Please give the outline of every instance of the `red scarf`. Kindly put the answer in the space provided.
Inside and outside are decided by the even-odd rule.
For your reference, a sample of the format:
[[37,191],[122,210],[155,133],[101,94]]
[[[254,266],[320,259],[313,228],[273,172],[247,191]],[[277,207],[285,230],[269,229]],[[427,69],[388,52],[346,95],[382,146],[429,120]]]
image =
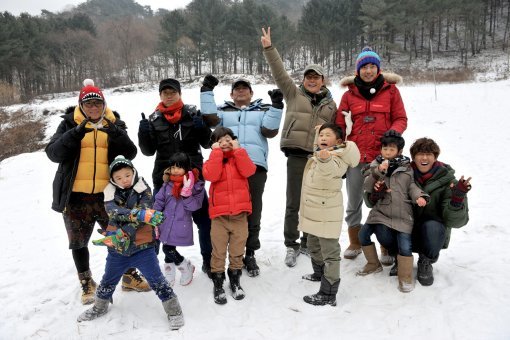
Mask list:
[[182,175],[177,175],[179,176],[173,175],[170,176],[170,181],[174,182],[173,183],[173,189],[172,194],[175,198],[179,198],[180,196],[181,190],[183,186],[183,182],[184,176]]
[[160,102],[157,107],[156,110],[160,111],[169,122],[173,124],[177,123],[181,119],[182,109],[184,104],[183,103],[181,99],[180,98],[177,102],[169,106],[168,107],[164,106],[163,102]]

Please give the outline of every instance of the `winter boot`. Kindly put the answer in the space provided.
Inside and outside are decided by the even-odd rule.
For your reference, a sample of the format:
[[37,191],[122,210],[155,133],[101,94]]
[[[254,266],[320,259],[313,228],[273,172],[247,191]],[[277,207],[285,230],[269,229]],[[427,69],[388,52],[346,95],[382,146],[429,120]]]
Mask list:
[[243,289],[240,285],[240,278],[243,272],[239,269],[233,269],[235,270],[228,269],[227,273],[229,278],[231,291],[232,293],[232,297],[236,300],[240,300],[244,299],[245,295],[245,293]]
[[310,295],[304,296],[303,299],[305,302],[313,305],[320,306],[327,305],[336,306],[337,303],[336,298],[336,294],[337,294],[340,282],[340,279],[331,285],[328,280],[322,275],[321,281],[321,285],[318,293]]
[[202,267],[201,269],[203,273],[207,274],[207,275],[211,280],[212,278],[211,270],[210,259],[204,259],[203,262]]
[[178,300],[177,296],[173,295],[170,299],[162,302],[165,312],[166,312],[170,327],[172,330],[176,330],[180,328],[184,325],[184,320],[181,307]]
[[220,304],[222,305],[227,303],[227,301],[225,291],[223,288],[223,283],[225,280],[225,273],[223,272],[217,272],[215,273],[211,273],[211,277],[214,284],[214,288],[213,290],[215,303]]
[[175,263],[171,262],[173,263],[164,263],[164,275],[167,280],[172,288],[175,282],[176,273],[177,267],[176,269]]
[[406,293],[411,291],[414,289],[413,274],[413,260],[414,260],[413,256],[405,256],[397,255],[398,267],[398,273],[399,285],[398,289],[402,292]]
[[303,275],[302,278],[303,279],[310,281],[316,282],[320,282],[323,275],[324,265],[319,265],[314,262],[312,258],[311,263],[312,263],[313,273]]
[[253,250],[246,250],[246,254],[244,258],[243,259],[243,263],[247,271],[248,275],[248,276],[253,277],[258,276],[260,273],[260,269],[258,265],[257,264]]
[[187,259],[184,259],[177,267],[177,268],[181,273],[180,284],[184,286],[185,286],[190,284],[193,278],[193,274],[195,270],[195,266]]
[[420,254],[419,257],[417,264],[418,265],[417,278],[418,280],[422,286],[429,286],[433,284],[434,280],[433,273],[433,269],[432,265],[433,261],[422,254]]
[[359,241],[358,234],[361,228],[362,227],[358,225],[358,226],[349,227],[348,232],[350,244],[344,253],[344,258],[347,259],[354,259],[362,252],[361,247],[361,245]]
[[122,291],[129,291],[146,292],[151,290],[151,289],[146,279],[137,272],[136,268],[130,268],[123,274],[122,279]]
[[81,299],[82,305],[86,305],[94,303],[96,288],[96,284],[94,280],[92,279],[92,275],[90,270],[88,270],[88,271],[80,273],[78,273],[78,275],[80,282],[82,290]]
[[398,274],[398,261],[397,257],[394,257],[394,263],[390,270],[389,275],[390,276],[397,276]]
[[287,251],[285,259],[285,264],[289,267],[293,267],[296,265],[297,261],[297,256],[299,256],[300,252],[290,247],[287,247]]
[[364,276],[369,274],[381,272],[383,268],[377,256],[376,248],[374,242],[370,245],[366,246],[362,246],[362,250],[367,260],[367,264],[365,265],[363,269],[359,270],[356,274],[360,276]]
[[87,321],[93,320],[107,313],[110,300],[103,299],[96,297],[93,307],[87,310],[78,316],[77,320],[78,322]]
[[380,244],[380,249],[381,253],[380,257],[380,261],[383,266],[389,266],[393,265],[394,261],[394,257],[389,255],[388,250],[381,245]]

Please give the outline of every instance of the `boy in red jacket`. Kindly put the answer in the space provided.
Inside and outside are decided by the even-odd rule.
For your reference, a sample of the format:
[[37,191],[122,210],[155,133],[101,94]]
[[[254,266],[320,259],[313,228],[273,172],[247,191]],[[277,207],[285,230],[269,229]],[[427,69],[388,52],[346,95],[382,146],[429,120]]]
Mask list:
[[252,207],[249,190],[248,178],[255,173],[256,167],[249,157],[245,149],[240,147],[236,137],[230,128],[217,127],[211,136],[212,150],[209,158],[205,163],[203,169],[204,178],[211,182],[209,193],[209,214],[211,218],[211,238],[213,249],[211,263],[211,272],[214,285],[214,299],[216,303],[223,304],[227,302],[223,284],[225,277],[225,266],[227,249],[229,253],[229,263],[228,274],[233,298],[237,300],[243,299],[245,294],[240,284],[240,278],[242,271],[245,245],[248,235],[248,224],[247,217],[252,211]]

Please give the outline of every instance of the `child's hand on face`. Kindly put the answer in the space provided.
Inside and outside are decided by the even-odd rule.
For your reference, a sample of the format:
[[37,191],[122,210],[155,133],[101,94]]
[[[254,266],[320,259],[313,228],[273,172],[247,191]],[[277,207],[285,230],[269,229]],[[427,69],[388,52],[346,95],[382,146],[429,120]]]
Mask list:
[[420,207],[424,207],[427,203],[426,199],[422,197],[419,197],[416,201],[417,205]]
[[232,149],[235,150],[240,148],[240,147],[239,143],[237,139],[235,139],[231,141]]
[[212,144],[211,149],[215,149],[220,148],[220,146],[218,142],[216,142]]
[[330,152],[328,150],[324,149],[323,149],[318,152],[319,159],[320,158],[324,160],[328,159],[330,156]]

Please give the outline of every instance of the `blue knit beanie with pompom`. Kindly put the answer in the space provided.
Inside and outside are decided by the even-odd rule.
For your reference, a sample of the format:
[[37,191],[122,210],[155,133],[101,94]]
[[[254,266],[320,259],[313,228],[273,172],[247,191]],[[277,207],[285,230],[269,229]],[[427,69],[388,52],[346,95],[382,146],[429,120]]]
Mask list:
[[367,46],[368,47],[364,47],[362,51],[358,56],[356,60],[356,74],[359,75],[359,72],[360,68],[369,63],[376,65],[378,70],[378,74],[380,71],[380,64],[381,60],[378,54],[371,49],[371,48]]

